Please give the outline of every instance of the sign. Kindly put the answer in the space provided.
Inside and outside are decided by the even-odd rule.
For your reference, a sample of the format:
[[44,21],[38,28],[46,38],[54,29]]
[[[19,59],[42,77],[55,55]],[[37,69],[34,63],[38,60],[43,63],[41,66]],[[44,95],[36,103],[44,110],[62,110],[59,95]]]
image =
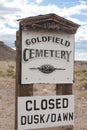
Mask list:
[[42,128],[59,126],[72,125],[74,124],[74,96],[72,95],[64,95],[62,96],[40,96],[24,97],[18,97],[18,130],[22,130],[35,129]]
[[74,34],[70,34],[51,32],[44,32],[28,31],[24,31],[23,29],[22,34],[22,49],[21,74],[21,82],[22,84],[41,83],[73,83],[73,56],[74,42],[73,36],[74,38]]

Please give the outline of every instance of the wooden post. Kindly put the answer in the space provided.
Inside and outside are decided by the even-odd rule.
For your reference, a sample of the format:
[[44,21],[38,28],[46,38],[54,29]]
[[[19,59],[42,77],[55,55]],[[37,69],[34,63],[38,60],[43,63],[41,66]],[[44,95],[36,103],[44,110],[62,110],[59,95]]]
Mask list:
[[[72,95],[72,84],[56,84],[56,95]],[[61,126],[63,127],[58,127],[58,129],[56,130],[73,130],[73,126]]]
[[[35,31],[34,36],[36,35],[37,38],[32,37],[31,32],[28,32],[26,36],[33,39],[34,41],[31,43],[36,43],[49,41],[55,43],[57,43],[66,47],[70,47],[70,51],[68,52],[69,49],[67,49],[68,54],[66,59],[65,51],[66,50],[62,51],[62,48],[58,46],[60,55],[57,55],[58,50],[55,50],[56,52],[56,58],[59,57],[59,59],[63,60],[64,58],[68,63],[69,61],[69,55],[71,55],[71,59],[73,59],[73,48],[74,34],[75,34],[77,29],[79,26],[79,25],[72,22],[56,15],[54,14],[50,14],[46,15],[41,15],[39,16],[22,19],[20,21],[20,26],[19,30],[16,35],[16,75],[16,86],[15,110],[15,130],[18,130],[18,97],[31,96],[33,96],[33,84],[27,84],[29,83],[33,83],[28,81],[26,82],[22,82],[25,84],[21,84],[21,63],[22,61],[21,51],[26,48],[25,44],[24,43],[22,47],[22,42],[26,43],[25,40],[23,41],[21,40],[25,37],[26,38],[24,34],[23,37],[22,36],[22,30],[29,31],[29,29]],[[73,76],[72,73],[72,67],[69,66],[71,65],[73,65],[71,61],[68,67],[67,68],[69,67],[70,69],[66,69],[63,65],[63,68],[56,68],[55,64],[56,64],[59,66],[58,62],[51,62],[55,65],[49,65],[48,67],[48,63],[51,63],[47,61],[46,60],[46,64],[39,64],[39,67],[35,68],[37,67],[32,68],[32,65],[30,69],[39,69],[41,72],[46,73],[51,73],[56,70],[64,70],[64,75],[66,72],[66,76],[68,72],[68,76],[64,77],[63,78],[64,79],[67,80],[67,84],[56,84],[56,95],[72,95],[72,84],[68,84],[68,83],[72,83]],[[65,83],[65,81],[63,80],[62,82],[62,79],[63,74],[62,72],[61,77],[58,77],[60,73],[58,74],[57,72],[57,75],[53,76],[52,75],[53,79],[52,80],[56,82],[53,83],[61,83]],[[35,30],[43,31],[47,31],[47,33],[44,32],[45,36],[47,34],[48,40],[44,41],[41,36],[39,40],[39,36],[37,37],[36,33],[39,32]],[[73,126],[60,126],[62,127],[58,127],[57,130],[73,130]],[[50,50],[46,50],[46,54],[40,57],[40,56],[37,57],[44,58],[49,57],[49,61],[50,59],[49,52]],[[47,81],[43,80],[41,80],[41,76],[36,76],[40,78],[34,83],[47,83]],[[56,35],[59,34],[59,36],[57,37],[58,36],[53,35],[52,37],[49,35],[48,36],[48,32],[52,32],[56,32]],[[26,66],[22,66],[22,70],[23,70],[22,72],[24,72],[22,76],[26,74],[27,73],[26,69],[23,68]],[[24,54],[24,58],[25,61],[28,60],[26,57]],[[31,79],[31,80],[35,77],[31,75]],[[51,56],[53,59],[53,50]],[[53,82],[49,80],[48,80],[50,84],[51,82],[52,84]],[[61,33],[64,36],[60,37],[60,35]],[[27,78],[28,76],[29,78],[30,74],[29,72]],[[67,41],[67,38],[69,38],[69,41]],[[28,49],[30,49],[30,46],[28,46]],[[55,42],[55,40],[54,38],[57,38]],[[55,79],[54,77],[56,76],[57,78]],[[40,35],[40,32],[37,34]],[[68,34],[72,34],[71,36]],[[53,40],[51,39],[49,38],[53,38]],[[41,48],[39,48],[37,49],[41,49]],[[35,73],[36,75],[38,74],[36,73]],[[45,79],[44,76],[43,79]],[[34,78],[33,82],[35,80]],[[61,82],[59,81],[60,79],[61,81]],[[52,129],[57,129],[55,128],[54,128]],[[50,75],[49,78],[50,80]],[[57,32],[61,32],[59,33]],[[65,34],[66,32],[66,36]],[[47,48],[48,49],[48,45]],[[56,45],[55,48],[56,49]],[[34,49],[33,47],[32,49]],[[24,65],[23,63],[22,65]],[[29,65],[28,63],[27,65]],[[71,70],[71,74],[70,72]],[[70,80],[69,78],[70,76]],[[49,129],[48,127],[47,129]],[[25,48],[22,48],[23,47]],[[32,53],[33,55],[33,52]],[[43,70],[45,71],[42,71]],[[72,75],[69,75],[70,74]]]
[[33,94],[33,84],[23,85],[21,85],[21,30],[17,32],[16,35],[16,85],[15,100],[15,130],[18,130],[18,109],[17,111],[18,107],[18,103],[17,105],[18,101],[18,97],[20,96],[24,97],[22,96],[32,96]]
[[72,84],[56,84],[56,95],[71,95],[72,93]]

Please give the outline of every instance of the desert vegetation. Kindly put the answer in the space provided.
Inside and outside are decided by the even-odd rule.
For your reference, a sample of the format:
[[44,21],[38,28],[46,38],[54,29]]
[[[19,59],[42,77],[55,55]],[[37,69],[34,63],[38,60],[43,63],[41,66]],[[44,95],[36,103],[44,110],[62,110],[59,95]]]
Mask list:
[[4,77],[2,78],[9,77],[16,78],[16,70],[15,72],[16,69],[15,64],[16,64],[14,60],[13,62],[7,61],[0,61],[0,77]]
[[[0,61],[0,130],[16,130],[14,129],[15,115],[15,83],[16,73],[15,68],[16,70],[16,65],[15,61]],[[75,63],[74,72],[74,79],[73,89],[73,93],[75,97],[75,122],[73,130],[87,130],[87,62],[76,61]],[[34,95],[55,95],[55,93],[56,89],[55,84],[34,84]],[[58,128],[54,129],[50,128],[53,130],[55,130]]]

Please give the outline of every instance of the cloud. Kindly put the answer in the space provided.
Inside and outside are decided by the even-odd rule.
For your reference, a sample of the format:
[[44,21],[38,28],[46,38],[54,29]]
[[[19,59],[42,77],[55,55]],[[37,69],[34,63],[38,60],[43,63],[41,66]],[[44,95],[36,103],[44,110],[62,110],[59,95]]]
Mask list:
[[44,1],[42,0],[35,0],[37,4],[38,3],[42,3]]
[[70,17],[74,15],[77,15],[82,13],[82,11],[87,9],[87,4],[78,4],[80,5],[76,5],[68,8],[63,8],[61,13],[59,14],[66,17]]
[[87,62],[87,52],[75,52],[75,60],[80,60],[85,61],[86,60]]
[[13,48],[15,47],[15,43],[16,37],[15,38],[14,34],[3,34],[1,35],[0,33],[0,41],[4,41],[4,43]]
[[87,40],[85,41],[86,40],[75,43],[75,59],[78,60],[87,60]]
[[[77,4],[71,7],[65,7],[60,8],[59,5],[51,4],[45,5],[45,6],[40,4],[44,2],[44,0],[0,0],[0,40],[7,42],[10,46],[12,42],[13,44],[16,37],[15,34],[19,27],[19,22],[18,24],[17,19],[25,18],[26,17],[39,15],[41,14],[56,13],[56,14],[66,18],[81,25],[77,32],[75,36],[76,47],[77,47],[81,50],[85,50],[84,49],[82,45],[82,42],[87,44],[85,41],[87,41],[87,20],[84,21],[84,20],[78,17],[77,19],[76,16],[81,15],[87,15],[87,3],[83,0],[79,0],[79,4]],[[76,49],[76,51],[78,51],[77,55],[80,53],[81,55],[85,55],[84,54],[83,52],[80,52]],[[78,45],[82,47],[80,48],[78,46]],[[79,56],[76,57],[80,58]],[[86,55],[85,58],[87,58]],[[87,56],[87,53],[86,54]]]
[[[87,25],[85,26],[81,26],[78,30],[75,36],[75,41],[78,42],[78,43],[84,41],[82,42],[87,41]],[[87,44],[87,43],[86,42],[86,44]]]
[[86,4],[86,1],[82,0],[80,0],[78,1],[82,4]]
[[0,14],[4,14],[4,15],[8,14],[11,15],[16,13],[20,11],[20,9],[13,5],[15,4],[12,4],[15,2],[11,3],[13,2],[10,3],[9,1],[9,3],[5,1],[5,0],[4,1],[6,3],[1,3],[1,2],[2,1],[3,1],[4,0],[0,0]]

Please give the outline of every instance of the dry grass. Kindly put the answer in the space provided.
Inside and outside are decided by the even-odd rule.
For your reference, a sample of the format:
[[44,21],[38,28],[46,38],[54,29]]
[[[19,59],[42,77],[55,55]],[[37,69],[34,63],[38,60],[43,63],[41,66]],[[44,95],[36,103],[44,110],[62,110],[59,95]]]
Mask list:
[[[15,77],[13,77],[13,75],[15,72],[15,60],[14,62],[4,61],[5,62],[0,62],[0,130],[16,130],[14,129],[15,117]],[[74,129],[72,130],[87,130],[87,79],[87,66],[86,62],[85,64],[79,62],[79,64],[76,64],[75,69],[75,81],[73,89],[73,93],[75,96],[75,120]],[[39,95],[44,95],[42,96],[49,95],[56,95],[56,89],[55,84],[34,84],[34,95],[38,96]],[[46,130],[58,130],[58,128],[49,128]],[[47,129],[42,129],[45,130]]]
[[10,77],[15,78],[16,74],[15,69],[15,63],[16,65],[15,61],[0,61],[0,77]]

